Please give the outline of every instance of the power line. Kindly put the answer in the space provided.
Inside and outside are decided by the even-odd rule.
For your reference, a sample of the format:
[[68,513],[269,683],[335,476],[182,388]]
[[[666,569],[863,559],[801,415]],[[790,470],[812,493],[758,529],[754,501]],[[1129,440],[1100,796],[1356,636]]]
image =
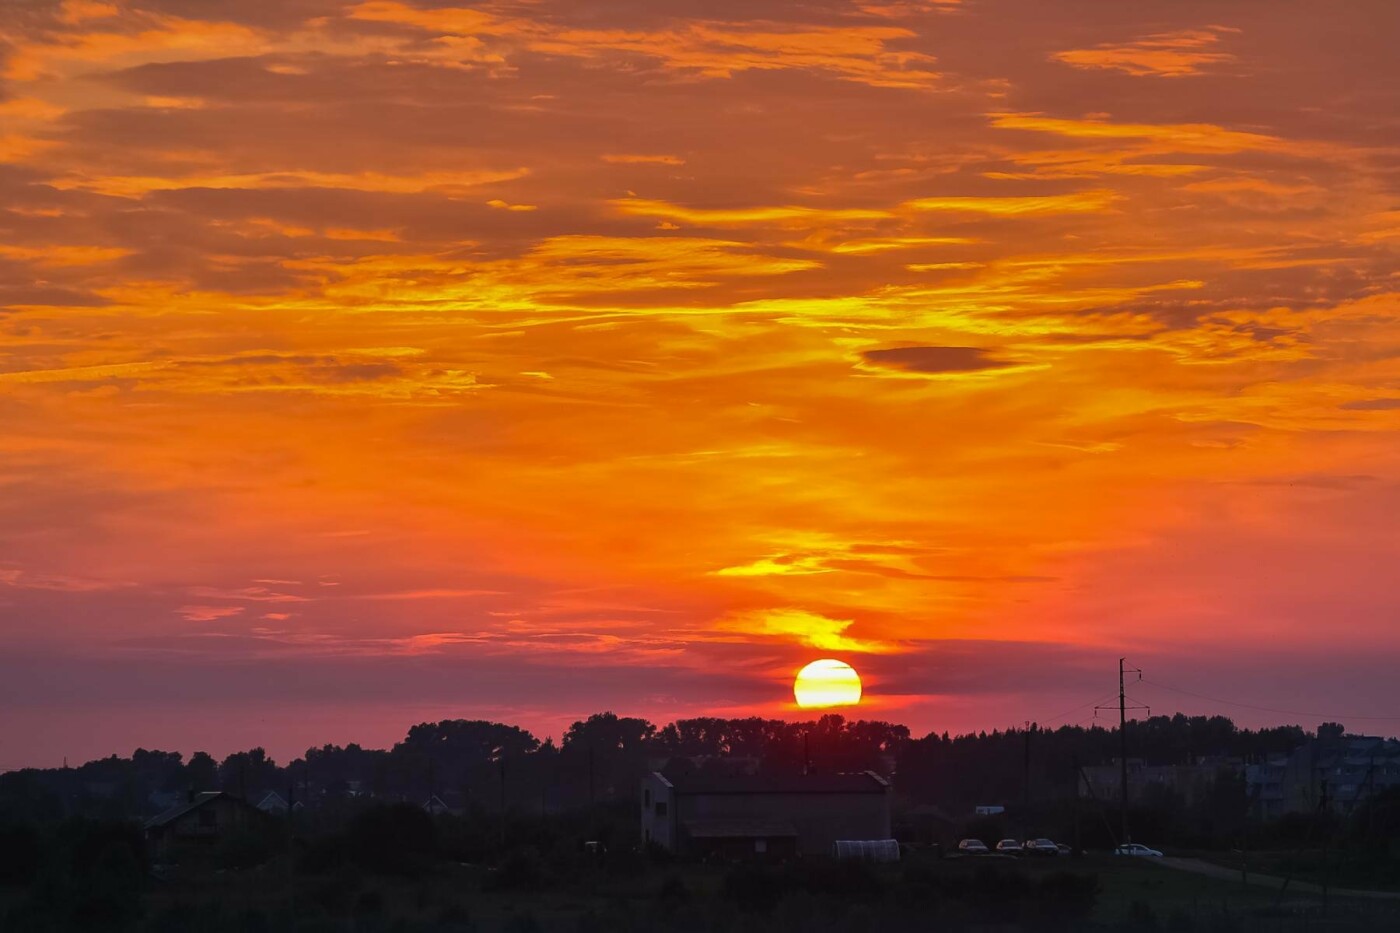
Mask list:
[[1111,699],[1117,694],[1110,694],[1104,696],[1080,705],[1055,716],[1040,720],[1042,724],[1054,723],[1069,716],[1074,713],[1103,703],[1106,700]]
[[1313,712],[1283,709],[1238,702],[1205,695],[1148,680],[1142,679],[1142,683],[1162,689],[1210,702],[1254,710],[1287,715],[1310,717],[1332,720],[1400,721],[1400,716],[1369,716],[1363,715]]

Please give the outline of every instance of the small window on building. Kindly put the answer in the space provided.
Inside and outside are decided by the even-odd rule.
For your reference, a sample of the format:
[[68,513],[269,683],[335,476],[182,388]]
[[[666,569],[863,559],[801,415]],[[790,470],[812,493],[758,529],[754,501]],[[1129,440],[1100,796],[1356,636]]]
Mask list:
[[649,788],[644,790],[644,806],[650,807],[651,803],[651,794]]
[[756,839],[754,845],[754,851],[758,854],[763,854],[767,852],[767,841],[764,839]]
[[199,810],[199,816],[198,823],[201,828],[213,828],[216,824],[216,811],[209,806]]
[[656,817],[663,817],[667,816],[668,810],[668,806],[666,801],[656,801],[654,810]]

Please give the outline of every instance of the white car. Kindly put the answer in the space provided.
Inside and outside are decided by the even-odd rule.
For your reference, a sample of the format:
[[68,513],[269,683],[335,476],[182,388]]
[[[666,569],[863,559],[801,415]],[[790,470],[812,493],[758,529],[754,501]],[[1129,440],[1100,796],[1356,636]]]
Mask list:
[[958,852],[968,855],[983,855],[988,854],[989,850],[987,846],[981,841],[976,839],[964,839],[958,843]]
[[1157,857],[1163,857],[1163,852],[1135,843],[1131,843],[1119,846],[1113,851],[1113,855],[1120,856]]
[[1003,839],[997,843],[995,848],[998,853],[1009,855],[1019,855],[1023,853],[1023,847],[1021,843],[1013,839]]

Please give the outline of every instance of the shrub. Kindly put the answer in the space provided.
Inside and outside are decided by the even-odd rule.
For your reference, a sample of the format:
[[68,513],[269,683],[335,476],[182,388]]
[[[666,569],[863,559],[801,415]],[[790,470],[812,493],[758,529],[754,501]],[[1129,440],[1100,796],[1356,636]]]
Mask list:
[[26,885],[34,880],[36,863],[35,855],[41,847],[40,835],[33,826],[23,823],[6,821],[0,823],[0,885]]
[[657,892],[657,899],[664,905],[674,908],[687,902],[690,898],[690,892],[682,878],[677,875],[669,875],[663,882]]
[[816,895],[829,895],[846,902],[871,903],[880,899],[884,892],[884,885],[870,864],[862,861],[837,861],[822,860],[802,863],[802,886],[810,893]]
[[1100,891],[1100,884],[1097,875],[1062,871],[1057,871],[1046,876],[1040,881],[1036,895],[1037,914],[1049,921],[1063,923],[1085,919],[1091,914]]
[[736,866],[725,875],[723,881],[724,896],[735,903],[740,909],[749,912],[770,912],[785,893],[785,878],[776,871],[760,866]]
[[444,928],[452,930],[465,929],[469,927],[471,919],[471,913],[465,905],[458,903],[450,903],[440,910],[437,917],[437,923]]
[[347,913],[355,895],[363,888],[363,882],[359,876],[349,871],[343,871],[314,883],[310,890],[311,901],[327,913],[336,916]]
[[215,854],[215,864],[220,868],[240,870],[255,867],[264,863],[276,853],[278,847],[270,832],[253,829],[247,829],[231,833],[219,842]]
[[965,903],[987,919],[1003,922],[1012,922],[1017,920],[1031,884],[1025,876],[1018,872],[1009,872],[986,866],[980,866],[968,876],[950,879],[945,884],[945,893]]
[[504,933],[541,933],[542,927],[532,912],[528,911],[514,915],[507,920],[504,926]]
[[492,890],[505,891],[533,891],[543,886],[549,878],[549,873],[544,860],[539,851],[533,847],[524,847],[513,850],[490,878],[487,886]]
[[411,804],[395,804],[372,807],[360,813],[350,822],[346,842],[350,858],[361,867],[374,873],[412,877],[423,873],[436,855],[436,831],[432,818],[420,808]]
[[361,892],[355,900],[353,912],[357,918],[379,917],[384,913],[384,897],[378,890],[367,890]]
[[1127,926],[1132,929],[1144,933],[1153,933],[1160,930],[1161,926],[1156,913],[1150,904],[1143,901],[1134,900],[1129,905]]

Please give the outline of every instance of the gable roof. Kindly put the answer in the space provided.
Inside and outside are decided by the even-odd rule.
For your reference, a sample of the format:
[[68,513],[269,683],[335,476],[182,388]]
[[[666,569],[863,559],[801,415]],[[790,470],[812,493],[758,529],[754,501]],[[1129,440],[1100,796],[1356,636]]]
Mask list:
[[166,826],[193,811],[216,799],[230,795],[220,791],[207,791],[199,793],[191,800],[181,803],[146,821],[144,828],[148,829]]
[[695,774],[674,777],[670,781],[677,794],[734,795],[775,794],[883,794],[889,789],[889,782],[871,771],[840,774],[755,775],[717,775]]
[[287,802],[277,791],[271,791],[257,804],[257,808],[265,812],[280,811],[285,811],[289,808]]

